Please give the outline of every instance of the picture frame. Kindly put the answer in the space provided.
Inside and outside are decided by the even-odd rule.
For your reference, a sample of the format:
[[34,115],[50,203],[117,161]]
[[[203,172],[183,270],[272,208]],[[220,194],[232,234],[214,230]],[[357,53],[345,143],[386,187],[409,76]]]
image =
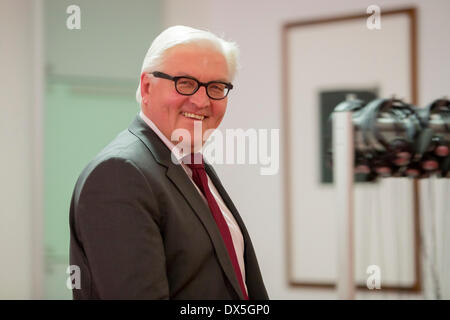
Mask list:
[[[391,10],[382,10],[380,18],[380,29],[368,29],[368,19],[372,17],[364,12],[345,15],[284,23],[282,30],[282,71],[284,179],[286,263],[287,283],[293,287],[322,288],[334,289],[337,277],[337,245],[337,220],[332,209],[336,193],[334,186],[323,181],[323,124],[328,114],[321,114],[321,93],[350,93],[354,91],[371,92],[382,98],[394,96],[416,105],[418,100],[417,79],[417,15],[415,7]],[[355,195],[355,276],[357,289],[366,289],[367,267],[374,265],[380,266],[382,277],[382,291],[421,292],[419,189],[418,181],[405,178],[381,179],[376,183],[355,183],[354,189]]]

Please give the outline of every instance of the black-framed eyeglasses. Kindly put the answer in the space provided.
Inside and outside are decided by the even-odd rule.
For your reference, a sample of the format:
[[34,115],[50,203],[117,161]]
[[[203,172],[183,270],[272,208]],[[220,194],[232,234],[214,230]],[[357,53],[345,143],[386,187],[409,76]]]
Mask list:
[[201,86],[205,87],[208,97],[214,100],[220,100],[225,98],[233,87],[232,83],[228,83],[219,81],[212,81],[205,83],[201,82],[196,79],[192,77],[186,76],[177,76],[173,77],[163,72],[156,71],[148,73],[156,77],[170,80],[174,81],[176,91],[182,95],[193,95],[198,91]]

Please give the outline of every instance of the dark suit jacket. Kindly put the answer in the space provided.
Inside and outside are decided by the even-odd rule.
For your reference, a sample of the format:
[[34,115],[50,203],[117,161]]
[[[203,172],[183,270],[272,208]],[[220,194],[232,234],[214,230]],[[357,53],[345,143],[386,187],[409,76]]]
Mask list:
[[[170,150],[138,115],[128,129],[122,132],[91,161],[81,174],[74,189],[70,210],[70,264],[80,266],[81,289],[73,289],[73,299],[243,299],[242,294],[225,246],[210,210],[181,166],[172,162]],[[246,282],[250,299],[268,299],[253,246],[243,221],[212,167],[206,164],[206,171],[239,225],[245,242],[244,254]]]

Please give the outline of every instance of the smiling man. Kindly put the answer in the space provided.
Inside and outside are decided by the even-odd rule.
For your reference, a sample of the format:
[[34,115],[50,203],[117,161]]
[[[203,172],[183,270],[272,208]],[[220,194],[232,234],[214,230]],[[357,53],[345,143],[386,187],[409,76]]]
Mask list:
[[[70,264],[80,267],[81,288],[73,287],[73,299],[268,299],[253,246],[243,221],[212,167],[203,161],[201,147],[207,134],[219,126],[226,111],[228,94],[233,87],[232,82],[236,69],[238,51],[235,44],[226,41],[209,32],[182,26],[175,26],[165,30],[154,40],[145,57],[136,97],[141,107],[140,113],[128,128],[120,134],[88,164],[79,177],[73,194],[70,211]],[[201,134],[196,133],[196,128],[201,128]],[[180,141],[179,131],[184,132]]]
[[[165,64],[159,68],[165,72],[155,71],[148,73],[142,73],[141,80],[142,112],[155,123],[164,136],[170,138],[176,129],[186,129],[190,134],[192,146],[199,142],[207,131],[218,127],[225,113],[227,102],[227,93],[233,86],[228,82],[229,73],[226,59],[222,53],[207,43],[201,44],[181,44],[165,51]],[[194,134],[194,121],[201,121],[202,135]],[[195,137],[199,141],[194,141]]]

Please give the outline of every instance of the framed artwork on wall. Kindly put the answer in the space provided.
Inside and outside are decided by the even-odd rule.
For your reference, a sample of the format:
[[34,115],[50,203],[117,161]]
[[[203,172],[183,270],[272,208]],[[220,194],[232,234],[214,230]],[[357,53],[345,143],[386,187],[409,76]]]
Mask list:
[[[381,12],[381,29],[369,29],[366,22],[370,16],[364,12],[351,15],[285,23],[282,30],[283,88],[283,114],[284,142],[283,149],[285,173],[284,180],[287,273],[288,283],[292,286],[307,287],[334,288],[337,277],[337,237],[337,220],[334,211],[336,190],[332,182],[332,173],[326,165],[327,120],[334,107],[350,93],[362,100],[369,101],[379,97],[396,97],[413,104],[417,104],[417,60],[416,11],[414,7]],[[358,288],[367,290],[366,283],[368,265],[378,265],[381,271],[383,290],[418,292],[420,288],[420,230],[418,181],[405,178],[389,178],[370,183],[358,179],[354,186],[355,198],[354,208],[355,276]]]

